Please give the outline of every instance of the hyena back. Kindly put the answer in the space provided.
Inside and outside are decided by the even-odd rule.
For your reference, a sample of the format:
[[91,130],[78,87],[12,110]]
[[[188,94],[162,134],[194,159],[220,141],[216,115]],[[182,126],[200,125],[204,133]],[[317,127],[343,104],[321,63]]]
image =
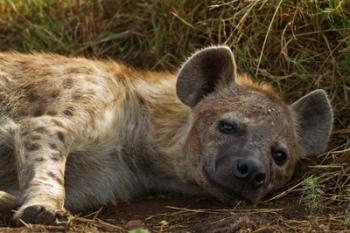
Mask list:
[[19,206],[14,217],[28,223],[52,223],[56,216],[68,211],[79,211],[117,201],[125,201],[148,192],[171,191],[202,195],[210,194],[223,201],[241,198],[256,202],[269,192],[284,185],[292,176],[299,158],[320,153],[326,149],[332,127],[332,110],[324,90],[315,90],[291,105],[286,104],[268,85],[255,84],[245,76],[237,74],[235,61],[230,49],[224,46],[204,48],[188,59],[176,75],[169,72],[154,72],[140,71],[112,61],[98,61],[81,58],[68,58],[57,55],[37,53],[26,55],[13,52],[0,54],[0,206],[9,209]]

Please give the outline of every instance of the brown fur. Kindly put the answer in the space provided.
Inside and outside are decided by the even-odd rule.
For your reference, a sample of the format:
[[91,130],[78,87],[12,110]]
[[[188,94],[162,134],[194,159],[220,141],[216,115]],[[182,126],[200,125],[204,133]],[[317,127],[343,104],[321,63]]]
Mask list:
[[[203,180],[198,169],[204,160],[199,155],[205,147],[209,151],[218,150],[219,146],[210,147],[220,140],[212,137],[222,137],[212,132],[216,119],[237,107],[245,117],[254,117],[258,112],[248,109],[251,96],[262,99],[262,105],[278,112],[272,117],[277,117],[286,128],[283,132],[285,140],[291,150],[287,165],[280,169],[271,169],[271,181],[261,191],[248,195],[257,200],[271,190],[281,186],[292,176],[299,155],[297,137],[293,126],[288,125],[293,119],[290,109],[268,85],[256,85],[246,76],[235,77],[239,86],[217,90],[206,98],[192,109],[181,102],[176,93],[176,75],[168,72],[158,72],[140,71],[112,61],[98,61],[81,58],[68,58],[58,55],[39,53],[25,55],[14,52],[0,53],[0,134],[2,147],[1,156],[10,160],[0,161],[0,187],[5,194],[0,193],[0,203],[5,202],[13,206],[19,204],[15,217],[27,222],[40,223],[50,223],[56,214],[65,210],[78,211],[119,200],[124,201],[149,191],[174,191],[195,194],[209,192],[220,198],[222,194]],[[264,163],[270,167],[271,159],[263,157]],[[271,119],[272,114],[261,115],[262,119]],[[260,131],[267,134],[271,126],[267,126]],[[240,95],[232,96],[234,89]],[[52,217],[43,219],[43,215]],[[259,105],[251,105],[260,109]]]

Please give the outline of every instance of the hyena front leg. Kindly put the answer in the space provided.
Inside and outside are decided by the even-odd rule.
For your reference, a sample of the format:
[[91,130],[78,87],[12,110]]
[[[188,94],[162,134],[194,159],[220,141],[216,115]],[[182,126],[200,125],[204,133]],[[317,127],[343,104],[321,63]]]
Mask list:
[[55,221],[56,216],[64,213],[64,203],[65,197],[64,180],[65,166],[72,136],[71,132],[63,118],[43,116],[35,118],[28,119],[21,122],[19,132],[15,139],[15,147],[16,161],[18,173],[19,185],[21,193],[20,202],[20,207],[15,215],[15,219],[20,219],[27,223],[38,223],[49,224]]

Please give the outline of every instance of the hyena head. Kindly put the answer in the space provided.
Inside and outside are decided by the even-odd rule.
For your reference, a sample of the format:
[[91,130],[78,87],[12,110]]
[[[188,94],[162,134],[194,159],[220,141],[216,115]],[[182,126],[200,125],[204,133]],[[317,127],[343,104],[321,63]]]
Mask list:
[[303,97],[291,105],[287,105],[278,95],[273,93],[267,85],[257,85],[245,78],[237,75],[235,61],[231,50],[226,47],[209,47],[194,54],[183,66],[178,73],[177,88],[177,94],[180,100],[192,109],[192,125],[186,140],[186,161],[187,171],[203,189],[221,200],[228,200],[240,198],[256,203],[269,192],[282,186],[292,177],[299,158],[319,154],[326,149],[333,123],[333,113],[325,91],[321,90],[314,91]]

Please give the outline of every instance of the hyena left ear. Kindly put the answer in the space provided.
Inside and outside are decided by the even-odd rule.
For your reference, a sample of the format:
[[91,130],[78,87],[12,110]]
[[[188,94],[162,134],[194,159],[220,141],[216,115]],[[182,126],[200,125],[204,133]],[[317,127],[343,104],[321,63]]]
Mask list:
[[319,154],[326,150],[330,136],[333,124],[333,113],[331,105],[326,93],[324,90],[318,89],[320,90],[315,90],[301,98],[292,105],[292,108],[296,117],[297,128],[298,132],[299,140],[299,144],[301,147],[301,157],[305,157]]
[[218,46],[216,47],[212,47],[206,48],[197,52],[190,57],[187,62],[183,65],[178,74],[176,88],[177,94],[180,100],[185,104],[191,107],[193,107],[208,94],[215,91],[219,85],[227,85],[233,81],[236,76],[236,65],[234,57],[228,46]]

